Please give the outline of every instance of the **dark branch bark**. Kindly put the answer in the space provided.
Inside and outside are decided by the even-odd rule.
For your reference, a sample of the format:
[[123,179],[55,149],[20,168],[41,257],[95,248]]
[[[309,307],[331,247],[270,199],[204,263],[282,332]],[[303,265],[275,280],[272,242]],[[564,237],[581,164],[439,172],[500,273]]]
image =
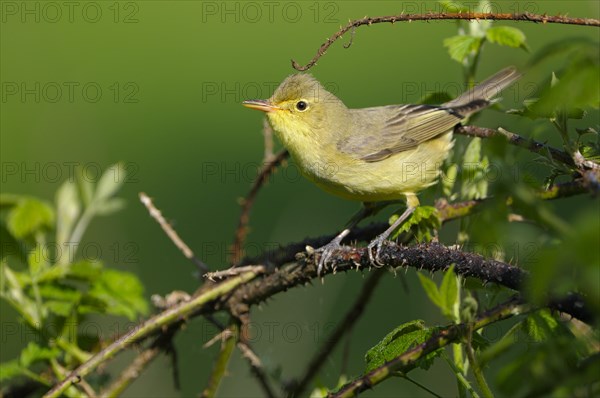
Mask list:
[[[451,264],[455,264],[455,273],[467,277],[473,277],[484,283],[495,283],[517,291],[521,290],[529,275],[525,270],[502,262],[485,258],[477,254],[466,252],[439,244],[420,244],[413,246],[402,246],[388,241],[380,252],[380,260],[390,268],[409,267],[432,272],[445,271]],[[254,280],[239,287],[225,303],[234,315],[239,316],[247,312],[251,305],[257,304],[278,293],[299,285],[303,285],[318,277],[314,258],[303,253],[298,253],[296,262],[288,266],[276,269],[261,279]],[[355,269],[371,269],[367,248],[355,248],[346,246],[334,253],[331,258],[331,265],[324,274]],[[552,296],[548,298],[550,307],[559,310],[588,323],[595,319],[582,297],[574,293],[567,297],[556,300]]]

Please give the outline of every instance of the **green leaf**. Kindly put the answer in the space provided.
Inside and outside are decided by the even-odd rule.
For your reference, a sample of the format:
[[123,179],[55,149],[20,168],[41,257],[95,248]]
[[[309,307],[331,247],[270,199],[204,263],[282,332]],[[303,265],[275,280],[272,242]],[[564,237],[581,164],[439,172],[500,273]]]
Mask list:
[[101,215],[108,215],[118,211],[125,207],[125,200],[121,198],[112,198],[100,203],[95,207],[96,211],[96,214]]
[[44,228],[52,228],[54,221],[54,213],[51,207],[47,204],[35,199],[29,198],[20,201],[10,212],[7,218],[7,227],[10,233],[17,239],[21,239],[30,235]]
[[576,108],[588,108],[586,107],[598,108],[600,101],[600,66],[594,62],[590,61],[584,61],[573,65],[562,74],[560,80],[553,85],[549,86],[541,93],[540,98],[536,103],[532,105],[531,111],[538,115],[555,115],[558,110],[566,112],[567,117],[576,116],[581,114]]
[[47,247],[44,245],[37,245],[33,251],[29,254],[28,259],[29,271],[33,278],[49,267],[50,260],[48,257]]
[[27,196],[7,193],[0,193],[0,208],[8,208],[13,207],[17,205],[22,201],[29,198]]
[[41,328],[41,316],[38,308],[35,302],[28,297],[24,292],[22,284],[18,278],[18,274],[12,271],[4,262],[0,262],[0,296],[10,304],[17,310],[29,325],[37,329]]
[[108,269],[102,273],[100,278],[95,282],[89,292],[91,297],[101,301],[106,305],[106,312],[112,314],[125,316],[131,320],[135,320],[138,315],[146,314],[148,310],[148,305],[143,296],[143,286],[137,277],[132,273]]
[[68,272],[68,277],[72,279],[88,281],[93,281],[100,277],[102,272],[103,264],[97,261],[81,261],[70,265]]
[[81,212],[81,206],[77,189],[75,182],[71,181],[65,181],[58,190],[56,196],[57,219],[56,226],[56,239],[58,247],[63,247],[64,245],[69,239],[76,222]]
[[10,360],[12,361],[5,362],[0,364],[0,382],[4,382],[17,376],[22,375],[24,370],[22,366],[20,365],[18,360]]
[[125,181],[126,177],[126,169],[122,163],[117,163],[117,164],[110,166],[103,174],[97,184],[94,199],[97,205],[104,202],[115,194],[120,188]]
[[435,305],[441,309],[444,307],[444,302],[440,292],[437,286],[433,280],[427,276],[421,273],[416,273],[424,290],[429,298]]
[[15,239],[10,233],[4,224],[0,224],[0,259],[4,259],[10,256],[14,256],[21,261],[25,263],[27,255],[27,251],[23,244]]
[[534,342],[539,342],[551,338],[553,334],[552,332],[557,328],[558,324],[557,320],[552,315],[549,310],[544,309],[529,315],[522,324],[523,329]]
[[[378,367],[400,355],[414,347],[424,342],[431,337],[437,329],[435,328],[425,328],[423,320],[415,320],[397,327],[372,348],[367,351],[365,358],[367,363],[366,368],[366,373]],[[434,358],[440,354],[442,350],[438,350],[420,359],[418,366],[424,369],[428,369],[431,365]]]
[[486,37],[490,42],[498,44],[503,46],[507,46],[515,48],[522,48],[528,50],[526,43],[526,36],[520,29],[508,26],[497,26],[489,28],[486,32]]
[[462,35],[456,35],[458,36],[453,36],[444,40],[443,45],[448,48],[448,50],[450,57],[460,63],[464,63],[467,57],[471,54],[477,52],[482,42],[482,39],[477,37]]
[[41,347],[33,342],[29,342],[26,348],[21,351],[20,359],[20,363],[23,367],[27,368],[36,362],[52,359],[56,358],[60,353],[60,350],[56,348],[49,348]]
[[89,178],[85,176],[82,168],[78,167],[76,171],[76,178],[79,195],[85,207],[89,206],[92,202],[94,197],[94,184]]
[[49,284],[44,284],[39,286],[39,290],[40,294],[43,298],[70,302],[74,303],[80,300],[82,296],[82,292],[75,288],[64,284],[56,283]]
[[451,163],[443,174],[441,179],[442,183],[442,189],[443,193],[446,197],[451,198],[453,192],[454,186],[456,182],[458,173],[458,165],[455,163]]
[[454,264],[452,264],[445,273],[440,287],[439,292],[443,304],[442,311],[445,316],[456,322],[460,321],[457,316],[459,302],[458,291],[458,278],[454,272]]
[[[409,218],[405,220],[391,236],[391,239],[396,239],[401,234],[407,232],[413,233],[417,241],[430,241],[435,234],[435,231],[439,229],[441,225],[439,218],[439,214],[436,208],[432,206],[418,206]],[[390,217],[389,223],[391,224],[397,220],[399,215],[395,214]]]
[[63,301],[49,300],[44,302],[45,308],[54,314],[61,317],[68,317],[72,312],[75,305],[74,303],[67,302]]
[[481,158],[481,138],[473,138],[469,143],[463,157],[462,173],[461,174],[462,181],[461,190],[461,197],[466,200],[475,199],[479,199],[487,197],[488,182],[486,177],[489,165],[487,157]]

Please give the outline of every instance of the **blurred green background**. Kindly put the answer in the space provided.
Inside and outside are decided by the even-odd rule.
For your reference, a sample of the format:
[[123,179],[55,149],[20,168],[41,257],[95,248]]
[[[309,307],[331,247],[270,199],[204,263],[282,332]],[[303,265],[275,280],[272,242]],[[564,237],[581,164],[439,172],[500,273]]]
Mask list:
[[[129,202],[126,209],[112,216],[95,220],[84,239],[83,255],[102,258],[108,265],[137,273],[145,284],[147,296],[181,290],[192,292],[199,285],[192,266],[169,241],[136,198],[140,191],[148,193],[196,254],[215,270],[227,266],[228,251],[239,214],[238,199],[247,192],[263,156],[262,116],[239,105],[246,98],[266,98],[283,78],[292,72],[290,58],[305,64],[325,39],[350,19],[364,17],[440,10],[436,2],[387,1],[203,2],[199,1],[75,2],[2,1],[0,73],[2,85],[0,121],[1,137],[2,191],[35,195],[50,201],[75,164],[83,166],[91,178],[114,162],[125,161],[131,174],[121,194]],[[461,66],[450,58],[441,41],[457,33],[455,22],[412,22],[361,27],[349,49],[341,47],[350,35],[332,46],[311,72],[351,107],[359,107],[418,101],[423,95],[445,88],[456,95],[462,85]],[[255,327],[254,346],[269,370],[280,368],[284,378],[296,377],[357,294],[364,280],[360,273],[353,273],[285,293],[251,311]],[[250,255],[280,244],[337,231],[359,206],[328,195],[300,177],[293,164],[278,172],[260,194],[252,213],[248,249]],[[445,322],[423,294],[413,271],[407,272],[409,291],[403,291],[401,279],[390,274],[380,285],[366,314],[352,332],[347,365],[342,365],[342,348],[323,368],[319,381],[333,386],[343,367],[352,376],[364,369],[363,354],[395,326],[418,317],[430,323]],[[174,389],[171,363],[164,355],[126,392],[127,396],[192,396],[199,393],[206,382],[217,347],[203,349],[201,345],[214,335],[215,329],[197,318],[176,338],[182,390]],[[530,12],[599,18],[598,1],[492,2],[495,12]],[[523,29],[532,53],[553,41],[569,37],[599,38],[597,29],[573,26],[502,23]],[[558,144],[558,135],[540,123],[488,111],[476,123],[494,128],[499,125]],[[524,66],[531,53],[488,44],[483,54],[478,76],[479,80],[508,65]],[[260,391],[242,358],[236,357],[220,391],[222,396],[260,396]],[[504,95],[507,106],[518,104],[565,62],[559,58],[526,76],[515,89]],[[433,373],[414,371],[415,380],[435,379],[434,390],[444,395],[456,393],[453,375],[440,360]],[[366,396],[423,396],[425,392],[400,379],[382,384]],[[0,361],[12,358],[26,341],[27,335],[3,332]],[[98,319],[106,338],[128,326]],[[3,330],[17,315],[2,303]],[[575,198],[568,202],[584,208],[595,205],[587,198]],[[433,193],[422,194],[424,204],[433,204]],[[377,217],[383,221],[392,209]]]

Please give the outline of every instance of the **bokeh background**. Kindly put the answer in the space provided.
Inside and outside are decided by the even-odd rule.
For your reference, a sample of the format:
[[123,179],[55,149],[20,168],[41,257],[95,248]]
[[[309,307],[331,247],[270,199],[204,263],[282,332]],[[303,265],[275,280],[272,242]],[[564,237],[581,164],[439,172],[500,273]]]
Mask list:
[[[100,257],[110,266],[137,273],[145,285],[146,296],[180,290],[191,292],[199,285],[192,266],[167,239],[136,198],[140,191],[147,192],[199,257],[215,269],[226,267],[229,248],[240,211],[238,199],[248,191],[263,157],[262,116],[239,105],[246,98],[266,98],[284,77],[294,72],[289,59],[307,63],[322,42],[348,20],[364,17],[440,10],[436,2],[388,1],[294,1],[290,2],[194,1],[134,1],[20,2],[2,1],[0,74],[2,85],[0,121],[1,137],[2,191],[35,195],[50,201],[75,164],[85,167],[90,177],[117,161],[125,162],[130,175],[120,195],[128,200],[126,209],[112,216],[95,219],[83,241],[89,257]],[[311,71],[352,108],[417,101],[426,94],[446,88],[454,95],[462,85],[461,65],[450,59],[441,41],[457,33],[455,22],[412,22],[361,27],[349,49],[342,48],[349,35],[333,46]],[[252,310],[254,345],[268,369],[290,379],[300,374],[311,355],[354,300],[364,280],[362,273],[349,273],[282,294]],[[301,178],[293,164],[279,171],[260,193],[252,213],[248,252],[254,255],[269,247],[337,231],[359,206],[328,195]],[[352,332],[347,352],[348,362],[343,364],[344,343],[324,366],[318,381],[333,386],[342,369],[354,376],[364,368],[363,354],[395,326],[418,317],[431,324],[446,322],[425,297],[412,270],[407,273],[408,292],[403,289],[401,278],[387,275],[379,287],[365,315]],[[126,392],[126,396],[194,396],[204,388],[217,348],[202,349],[202,345],[216,333],[213,327],[197,318],[176,339],[182,389],[174,389],[171,360],[163,356]],[[492,3],[495,12],[531,12],[599,18],[599,4],[595,1],[505,1]],[[572,37],[598,38],[598,30],[574,26],[503,23],[521,28],[533,53],[556,40]],[[541,123],[487,111],[477,124],[496,128],[500,123],[519,132],[558,144],[558,135]],[[508,65],[524,66],[531,53],[488,44],[482,55],[479,80]],[[221,396],[261,396],[244,360],[236,356],[220,391]],[[565,62],[559,58],[528,74],[519,86],[505,95],[507,106],[518,104]],[[413,377],[430,385],[441,395],[456,394],[453,374],[439,361],[431,374],[415,370]],[[426,393],[404,380],[386,382],[365,396],[420,396]],[[12,358],[26,341],[27,336],[2,333],[0,361]],[[107,337],[126,328],[128,323],[95,319]],[[569,206],[585,209],[595,205],[587,198],[569,199]],[[13,322],[17,314],[1,303],[2,322]],[[424,204],[433,204],[434,191],[422,194]],[[377,218],[384,221],[391,209]],[[125,365],[126,354],[116,364]]]

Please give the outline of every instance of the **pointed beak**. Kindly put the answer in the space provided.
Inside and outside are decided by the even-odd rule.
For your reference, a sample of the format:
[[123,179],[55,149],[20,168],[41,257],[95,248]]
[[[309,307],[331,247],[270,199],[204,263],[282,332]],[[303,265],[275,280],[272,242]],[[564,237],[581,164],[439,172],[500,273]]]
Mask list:
[[281,109],[281,108],[275,105],[271,104],[269,100],[247,100],[242,103],[245,107],[246,107],[266,112],[270,112]]

